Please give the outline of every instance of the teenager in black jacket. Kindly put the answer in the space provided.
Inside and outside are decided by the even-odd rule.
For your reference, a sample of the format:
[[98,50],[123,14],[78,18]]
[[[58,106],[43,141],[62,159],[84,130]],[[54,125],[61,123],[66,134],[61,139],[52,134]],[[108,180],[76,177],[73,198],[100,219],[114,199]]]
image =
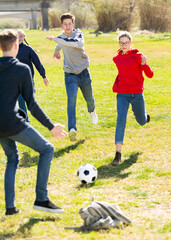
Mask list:
[[3,52],[3,57],[0,58],[0,133],[0,143],[7,157],[7,162],[5,174],[5,191],[6,215],[12,215],[17,213],[20,211],[16,208],[15,199],[15,180],[16,172],[19,161],[19,156],[16,141],[28,146],[36,151],[40,154],[38,165],[36,189],[36,199],[34,205],[35,209],[58,213],[63,211],[63,209],[56,206],[49,200],[47,188],[48,179],[51,162],[54,152],[54,146],[49,142],[38,132],[30,125],[25,121],[23,112],[18,107],[16,103],[19,96],[21,94],[26,103],[28,108],[33,116],[43,125],[49,129],[53,136],[57,137],[59,139],[63,139],[67,133],[63,129],[64,126],[59,124],[54,125],[35,100],[33,92],[32,78],[30,68],[26,65],[20,62],[15,58],[18,51],[18,35],[16,31],[8,30],[0,33],[0,45]]
[[[32,80],[33,86],[34,88],[34,69],[33,64],[43,79],[46,86],[49,84],[49,80],[47,79],[45,69],[39,58],[34,49],[30,46],[29,46],[27,41],[26,40],[24,31],[20,30],[18,30],[19,46],[19,48],[18,53],[16,57],[19,61],[26,64],[30,67],[31,71]],[[25,106],[25,102],[21,95],[20,95],[18,99],[20,109],[22,109],[26,114],[26,121],[29,122],[26,105]],[[25,42],[27,44],[24,44],[24,40]]]

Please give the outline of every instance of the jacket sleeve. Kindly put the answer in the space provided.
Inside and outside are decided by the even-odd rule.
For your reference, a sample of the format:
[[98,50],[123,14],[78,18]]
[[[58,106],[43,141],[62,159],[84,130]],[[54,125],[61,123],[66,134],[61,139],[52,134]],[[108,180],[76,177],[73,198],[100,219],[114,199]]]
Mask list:
[[113,57],[113,61],[115,64],[116,60],[116,56]]
[[31,60],[35,66],[37,70],[42,77],[43,78],[45,78],[46,77],[45,70],[45,69],[42,64],[38,56],[32,48],[30,46],[30,50]]
[[136,60],[139,65],[141,65],[142,61],[142,58],[143,54],[139,52],[136,54]]
[[141,65],[142,72],[143,70],[145,74],[148,78],[152,78],[154,74],[150,67],[146,62],[144,65]]
[[84,41],[83,34],[79,32],[79,33],[76,34],[74,38],[63,38],[60,36],[54,38],[53,40],[59,44],[70,47],[81,48],[85,47],[84,46]]
[[31,72],[29,68],[26,66],[24,70],[25,70],[23,75],[22,78],[20,86],[20,92],[27,105],[28,108],[31,113],[42,125],[46,127],[50,130],[54,127],[54,126],[50,119],[44,112],[36,101],[34,96],[32,80],[31,76]]
[[137,55],[137,61],[140,66],[141,66],[141,70],[144,71],[145,75],[149,78],[152,78],[154,74],[149,65],[146,63],[144,65],[140,64],[142,63],[142,58],[143,54],[139,52]]
[[61,48],[61,47],[58,43],[55,48],[55,49],[54,53],[57,54],[60,52]]

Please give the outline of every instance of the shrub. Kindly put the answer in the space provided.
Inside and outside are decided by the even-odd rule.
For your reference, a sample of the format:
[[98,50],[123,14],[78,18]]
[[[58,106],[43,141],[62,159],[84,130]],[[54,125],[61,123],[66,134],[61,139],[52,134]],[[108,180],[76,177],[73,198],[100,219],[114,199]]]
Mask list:
[[81,28],[96,28],[97,26],[97,22],[95,14],[93,5],[91,4],[80,2],[81,3],[76,3],[72,4],[71,8],[71,12],[75,15],[76,19],[76,27]]
[[64,13],[67,12],[71,12],[76,18],[76,27],[79,28],[92,28],[96,27],[97,23],[93,7],[93,5],[88,3],[83,2],[73,1],[72,4],[69,5],[69,10],[64,3],[59,5],[54,5],[54,8],[49,11],[49,24],[50,28],[57,28],[61,26],[60,20],[60,16]]
[[52,9],[50,10],[49,11],[49,27],[52,28],[59,28],[61,25],[60,19],[61,11],[56,9]]
[[128,1],[122,0],[118,1],[112,0],[95,0],[94,3],[96,13],[97,23],[98,21],[99,30],[103,31],[104,32],[112,31],[116,31],[118,28],[124,30],[128,30],[130,29],[131,21],[131,16],[134,6],[131,7],[131,4],[135,2],[133,1]]
[[168,30],[169,30],[169,4],[167,1],[161,0],[140,0],[139,3],[140,24],[140,29],[144,30],[144,29],[157,32],[164,32]]
[[28,22],[24,20],[20,20],[15,18],[16,19],[12,18],[3,18],[5,19],[0,19],[0,28],[2,29],[6,29],[11,28],[9,29],[16,28],[28,28]]

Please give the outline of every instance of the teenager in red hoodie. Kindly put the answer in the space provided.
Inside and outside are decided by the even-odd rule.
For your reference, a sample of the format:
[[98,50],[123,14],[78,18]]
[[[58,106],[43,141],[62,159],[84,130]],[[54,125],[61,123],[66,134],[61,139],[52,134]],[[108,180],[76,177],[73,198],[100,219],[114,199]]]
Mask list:
[[134,49],[131,47],[132,43],[132,38],[129,32],[121,32],[119,35],[119,42],[120,48],[117,55],[113,59],[114,63],[115,63],[118,70],[118,74],[114,83],[113,88],[113,92],[117,92],[117,121],[115,134],[116,154],[114,159],[111,165],[118,165],[121,161],[121,149],[123,142],[127,116],[129,105],[130,103],[132,106],[132,110],[135,116],[137,122],[141,125],[143,125],[150,121],[150,116],[145,110],[145,106],[143,92],[143,82],[144,84],[143,70],[147,77],[152,78],[153,76],[153,72],[147,63],[146,57],[141,53],[140,53],[138,49]]

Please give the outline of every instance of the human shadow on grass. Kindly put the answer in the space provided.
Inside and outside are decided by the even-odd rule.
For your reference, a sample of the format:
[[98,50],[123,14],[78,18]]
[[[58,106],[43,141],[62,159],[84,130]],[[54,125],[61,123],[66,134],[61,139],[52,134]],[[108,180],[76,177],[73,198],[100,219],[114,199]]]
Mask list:
[[10,233],[3,233],[5,234],[1,233],[0,235],[0,239],[12,239],[14,237],[20,236],[21,238],[21,234],[23,238],[24,238],[28,237],[34,225],[40,222],[53,222],[58,221],[61,219],[58,217],[48,217],[50,216],[42,218],[36,217],[32,217],[25,223],[21,225],[20,226],[16,232]]
[[98,170],[98,179],[110,178],[112,177],[116,178],[116,181],[120,180],[118,179],[123,179],[128,177],[131,173],[132,172],[121,173],[126,169],[127,169],[137,162],[138,158],[138,156],[142,154],[141,152],[136,152],[138,153],[132,153],[129,157],[129,158],[125,160],[120,164],[117,166],[112,166],[111,164],[107,165],[100,166],[97,170]]
[[60,151],[58,151],[54,153],[54,157],[57,158],[64,155],[66,153],[68,153],[72,150],[76,149],[79,145],[84,143],[85,141],[85,139],[81,140],[80,140],[75,143],[76,144],[69,145],[69,146],[59,150]]
[[[89,234],[91,232],[99,232],[104,234],[109,233],[112,228],[108,228],[104,229],[106,228],[96,229],[89,229],[91,228],[84,226],[80,226],[82,227],[66,227],[63,229],[68,230],[74,230],[74,232],[81,232],[83,234]],[[122,229],[127,227],[128,226],[124,224],[120,227],[115,227],[115,229]]]
[[[23,156],[20,160],[20,167],[28,167],[32,166],[37,165],[38,159],[39,159],[39,155],[37,156],[31,157],[29,153],[24,151]],[[66,153],[68,153],[72,150],[76,149],[79,145],[84,143],[85,141],[85,139],[77,141],[75,144],[73,144],[68,146],[55,152],[54,155],[55,158],[58,158],[62,156]]]

